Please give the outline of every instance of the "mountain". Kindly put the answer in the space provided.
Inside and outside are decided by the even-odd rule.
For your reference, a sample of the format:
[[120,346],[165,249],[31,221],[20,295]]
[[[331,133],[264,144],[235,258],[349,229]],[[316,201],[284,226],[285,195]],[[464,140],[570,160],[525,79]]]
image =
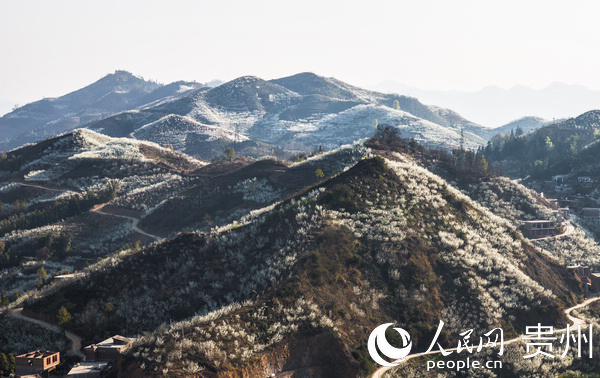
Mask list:
[[[334,148],[339,144],[347,144],[371,136],[375,131],[370,123],[375,119],[382,125],[394,125],[403,135],[413,138],[420,143],[430,146],[458,147],[460,142],[460,132],[423,119],[404,111],[381,105],[365,104],[367,105],[357,105],[309,125],[294,126],[294,141],[300,145],[313,146],[322,146],[329,149]],[[290,130],[274,129],[273,124],[260,120],[248,133],[255,138],[270,133],[269,139],[265,140],[271,143],[280,143],[279,141],[289,135]],[[472,148],[478,146],[481,140],[475,135],[467,133],[466,138],[467,147]]]
[[415,98],[395,94],[387,95],[382,93],[374,92],[353,86],[333,78],[327,78],[319,76],[313,73],[302,73],[291,76],[270,81],[287,88],[302,95],[319,95],[334,99],[341,100],[352,101],[358,104],[371,104],[384,105],[392,108],[397,100],[399,109],[415,116],[442,126],[457,129],[462,126],[467,131],[475,133],[481,126],[477,125],[466,120],[456,113],[448,109],[426,106],[421,103]]
[[[0,130],[4,139],[0,143],[0,149],[5,150],[82,126],[116,137],[133,136],[163,142],[175,139],[174,147],[180,151],[207,159],[217,157],[224,148],[235,147],[236,142],[245,142],[237,146],[238,153],[256,156],[273,151],[308,151],[321,147],[330,148],[372,136],[375,128],[371,127],[375,122],[399,127],[405,135],[433,147],[458,147],[463,131],[468,148],[477,148],[495,135],[521,127],[525,132],[551,122],[529,114],[543,115],[548,119],[562,116],[578,109],[586,110],[600,104],[600,94],[582,87],[555,83],[540,91],[518,86],[506,91],[496,87],[487,87],[475,93],[421,91],[392,82],[386,82],[374,87],[382,90],[415,95],[423,101],[449,107],[425,105],[416,98],[397,94],[372,91],[350,85],[334,78],[328,78],[307,72],[268,81],[252,76],[241,77],[226,83],[215,82],[208,86],[193,82],[178,81],[164,86],[146,81],[124,71],[117,71],[91,85],[56,99],[46,99],[23,106],[0,118]],[[178,127],[174,135],[157,135],[168,132],[168,127],[156,128],[153,134],[135,131],[160,120],[173,120],[173,116],[180,116],[196,123],[194,127]],[[518,119],[496,128],[485,127],[464,118],[461,114],[469,114],[469,118],[499,114]],[[220,137],[228,133],[238,135],[233,141]],[[211,127],[217,127],[222,131],[215,133],[205,133]],[[552,109],[552,113],[537,110],[546,106]],[[563,98],[575,98],[579,101],[564,102]],[[385,108],[407,114],[390,112]],[[498,122],[483,122],[488,125]]]
[[482,125],[493,128],[506,124],[515,119],[535,115],[550,120],[572,117],[592,109],[600,108],[600,92],[577,85],[571,85],[555,82],[540,90],[536,90],[522,86],[517,86],[507,89],[492,86],[473,92],[424,90],[388,80],[368,88],[388,93],[401,93],[416,97],[425,103],[434,104],[450,108],[457,111],[462,115]]
[[[561,244],[526,240],[515,225],[522,219],[543,219],[553,212],[548,203],[517,183],[479,171],[466,172],[444,151],[427,151],[410,141],[381,133],[367,143],[339,148],[295,163],[243,158],[206,164],[146,141],[108,137],[89,130],[80,130],[13,151],[11,172],[4,171],[0,197],[18,199],[7,210],[16,215],[61,208],[59,204],[78,193],[79,210],[71,204],[73,215],[50,218],[41,227],[31,224],[2,238],[10,255],[32,251],[33,256],[2,272],[2,287],[28,291],[20,298],[11,297],[13,307],[25,305],[24,314],[55,323],[57,310],[67,305],[72,316],[71,330],[93,343],[108,334],[141,335],[134,347],[113,366],[113,376],[226,376],[259,376],[294,373],[312,376],[368,376],[375,367],[365,348],[371,329],[391,321],[410,332],[414,351],[426,350],[441,318],[446,324],[439,340],[445,345],[456,344],[459,333],[466,329],[486,330],[501,326],[507,339],[521,333],[543,313],[546,325],[562,326],[567,320],[562,310],[582,298],[582,284],[559,263],[559,258],[575,259],[596,269],[600,268],[600,246],[579,230],[561,239]],[[47,279],[35,290],[40,265],[53,272],[78,269],[79,275],[59,280]],[[106,184],[115,188],[112,198],[100,199]],[[72,233],[71,248],[64,252],[63,242]],[[40,196],[55,197],[35,205]],[[506,369],[514,375],[516,367],[506,363]],[[39,258],[54,252],[45,262]]]
[[527,117],[523,117],[496,128],[482,130],[482,131],[479,135],[483,138],[488,140],[492,140],[496,135],[510,133],[525,133],[539,128],[545,126],[563,121],[562,119],[551,121],[538,117],[528,116]]
[[271,82],[286,88],[301,95],[319,95],[335,99],[355,101],[367,101],[363,98],[357,93],[357,88],[351,86],[333,78],[325,78],[309,72],[305,72],[283,78],[271,80]]
[[[220,154],[218,150],[229,143],[226,133],[238,135],[237,141],[248,139],[253,143],[266,143],[271,149],[300,150],[309,151],[319,147],[332,148],[372,136],[375,131],[374,122],[399,127],[405,135],[428,145],[452,147],[460,144],[460,130],[464,128],[467,147],[474,148],[483,144],[484,140],[475,134],[486,132],[485,128],[467,121],[455,112],[437,107],[427,107],[414,98],[373,92],[352,86],[333,78],[326,78],[310,73],[302,73],[293,76],[267,81],[251,76],[241,77],[208,90],[201,90],[175,100],[142,109],[124,112],[89,125],[91,129],[113,136],[132,136],[144,138],[162,143],[172,139],[173,135],[157,135],[163,133],[169,133],[170,127],[154,128],[154,122],[169,119],[187,120],[185,128],[176,127],[179,142],[171,144],[180,151],[206,158]],[[206,154],[201,144],[192,144],[210,128],[221,130]],[[150,127],[156,131],[150,134],[136,130]],[[235,150],[245,149],[243,145],[238,146]]]
[[203,94],[202,99],[206,104],[214,108],[227,112],[245,113],[246,112],[265,112],[276,111],[281,106],[294,99],[298,95],[280,86],[276,85],[254,76],[244,76],[223,84],[210,90]]
[[[179,169],[192,169],[203,164],[185,155],[176,153],[161,147],[153,143],[126,138],[114,138],[85,129],[77,129],[72,132],[11,151],[9,155],[3,154],[1,158],[2,178],[6,180],[20,180],[42,182],[50,182],[56,185],[68,184],[68,180],[75,177],[94,177],[96,173],[88,167],[98,164],[99,170],[101,165],[110,167],[116,163],[134,165],[148,163],[157,163]],[[107,175],[111,169],[105,168],[109,171],[102,171],[101,177]],[[88,166],[87,171],[80,170],[79,166]],[[35,172],[36,179],[31,179]]]
[[[171,145],[178,150],[183,150],[188,153],[186,143],[189,143],[189,139],[194,137],[199,138],[208,143],[220,140],[231,141],[243,141],[249,138],[229,130],[216,126],[204,125],[195,121],[190,118],[172,114],[150,123],[134,131],[131,135],[137,139],[148,140],[164,146]],[[200,147],[199,150],[204,150]]]
[[290,165],[273,160],[255,161],[245,158],[208,164],[149,142],[125,138],[113,138],[85,129],[78,129],[72,132],[12,151],[9,155],[0,157],[0,268],[0,287],[8,293],[25,292],[36,288],[36,271],[43,265],[49,274],[80,270],[90,263],[117,250],[132,248],[136,243],[143,245],[184,230],[204,230],[225,225],[276,201],[280,200],[318,181],[315,171],[320,168],[328,175],[347,169],[367,154],[365,147],[348,147],[333,154],[321,154],[318,161],[327,163],[330,168],[322,167],[310,159]]
[[207,87],[197,82],[178,81],[165,85],[163,85],[141,98],[136,106],[145,107],[149,107],[158,105],[164,102],[167,102],[182,97],[199,90],[207,90]]
[[[561,268],[519,238],[508,222],[490,217],[485,210],[409,160],[365,159],[343,174],[324,183],[327,189],[302,193],[246,220],[208,235],[187,233],[134,254],[124,255],[102,269],[91,271],[89,277],[69,284],[25,305],[28,312],[53,314],[62,301],[73,303],[73,314],[81,321],[78,332],[109,327],[109,332],[129,333],[159,327],[156,331],[143,337],[118,365],[119,376],[210,373],[225,373],[235,368],[246,375],[261,376],[275,364],[277,371],[295,370],[313,376],[331,376],[341,371],[345,377],[368,373],[372,368],[364,349],[370,328],[393,319],[410,332],[416,349],[425,350],[439,318],[443,316],[450,326],[443,340],[451,340],[450,334],[467,326],[484,328],[499,322],[509,329],[523,329],[537,311],[544,311],[550,324],[565,321],[559,309],[573,301],[563,285],[577,285]],[[109,301],[118,309],[111,323],[85,323],[81,315],[85,308],[102,307]],[[456,227],[479,236],[478,245],[456,235]],[[430,238],[419,222],[434,223],[437,236]],[[406,212],[402,202],[421,202],[421,208]],[[160,327],[165,318],[183,321]],[[538,275],[546,275],[545,287],[537,283]],[[180,348],[183,354],[169,357],[169,352]],[[109,282],[121,288],[119,294],[110,289]],[[433,215],[440,211],[449,216],[447,220]],[[421,196],[424,187],[431,189]],[[382,229],[381,224],[394,225]]]
[[0,118],[0,133],[2,137],[0,144],[0,149],[5,150],[17,147],[22,144],[35,141],[70,130],[90,122],[98,120],[127,109],[134,109],[144,105],[148,106],[153,105],[182,96],[201,87],[198,83],[179,82],[164,86],[137,77],[126,71],[118,71],[108,75],[94,83],[78,90],[57,98],[47,98],[18,108]]
[[[279,147],[251,140],[243,134],[227,128],[212,124],[201,123],[188,116],[184,116],[176,114],[139,110],[120,113],[93,124],[90,129],[109,135],[117,137],[130,137],[157,143],[163,146],[171,146],[178,151],[207,160],[222,156],[225,149],[230,147],[235,148],[236,154],[252,157],[271,155],[281,152]],[[138,127],[141,123],[144,126]]]

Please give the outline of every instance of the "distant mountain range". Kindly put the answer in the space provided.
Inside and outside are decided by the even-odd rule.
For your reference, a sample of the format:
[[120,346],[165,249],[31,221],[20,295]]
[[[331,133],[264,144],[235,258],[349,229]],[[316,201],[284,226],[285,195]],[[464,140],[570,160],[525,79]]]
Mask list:
[[[244,76],[225,83],[215,81],[205,84],[180,81],[165,85],[145,80],[125,71],[117,71],[81,89],[58,98],[47,98],[18,108],[0,118],[0,150],[8,150],[82,127],[88,128],[112,137],[127,137],[151,141],[203,159],[210,159],[228,147],[234,147],[239,154],[253,156],[279,153],[283,151],[309,151],[320,148],[330,149],[373,136],[377,125],[389,125],[397,128],[404,137],[413,138],[422,144],[434,147],[458,147],[461,143],[461,130],[464,131],[464,145],[468,148],[476,148],[485,144],[493,136],[519,127],[526,132],[551,122],[538,117],[525,117],[494,130],[468,120],[453,110],[439,106],[425,105],[416,98],[398,94],[390,94],[358,88],[333,78],[327,78],[308,72],[268,81],[252,76]],[[410,93],[410,89],[398,88],[400,93]],[[481,101],[491,98],[484,93]]]
[[41,100],[21,107],[0,118],[0,150],[7,150],[79,127],[86,127],[114,137],[133,137],[157,142],[163,145],[171,145],[180,151],[208,158],[206,150],[222,149],[232,143],[245,142],[255,150],[263,151],[284,148],[290,150],[309,150],[320,147],[331,148],[372,136],[377,124],[388,124],[399,128],[404,136],[412,137],[425,144],[436,146],[459,146],[460,128],[465,130],[466,146],[477,147],[486,141],[480,136],[488,133],[487,129],[465,119],[452,110],[424,105],[415,98],[394,94],[386,94],[361,89],[332,78],[326,78],[308,72],[269,81],[250,76],[242,77],[212,88],[198,83],[180,82],[164,85],[144,80],[124,71],[117,71],[84,88],[61,97]]
[[595,91],[579,85],[570,85],[556,82],[540,90],[536,90],[522,86],[516,86],[506,90],[493,85],[474,92],[424,90],[389,80],[367,88],[388,93],[401,93],[419,98],[422,102],[447,107],[455,110],[467,118],[488,127],[497,127],[526,116],[537,116],[550,120],[554,119],[574,117],[587,111],[600,108],[600,91]]
[[[318,147],[331,148],[372,136],[375,130],[374,123],[387,124],[398,127],[405,136],[413,137],[423,143],[433,145],[459,145],[460,127],[465,128],[467,143],[471,148],[481,144],[485,141],[476,135],[485,129],[461,117],[453,111],[423,105],[416,99],[395,94],[387,95],[354,87],[333,78],[326,78],[310,73],[302,73],[288,77],[269,81],[251,76],[241,77],[208,90],[202,89],[176,100],[126,113],[127,122],[116,121],[126,114],[120,114],[96,123],[88,124],[89,128],[113,136],[131,136],[145,138],[163,144],[171,144],[182,152],[195,155],[202,155],[207,146],[199,141],[210,142],[228,140],[242,141],[251,140],[290,150],[310,150]],[[166,122],[171,123],[170,127],[164,127]]]

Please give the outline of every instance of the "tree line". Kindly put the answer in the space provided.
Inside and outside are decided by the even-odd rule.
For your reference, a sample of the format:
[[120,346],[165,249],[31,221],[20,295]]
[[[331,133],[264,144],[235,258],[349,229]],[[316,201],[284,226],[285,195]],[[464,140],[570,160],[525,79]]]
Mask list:
[[519,127],[515,130],[494,136],[485,147],[479,149],[490,162],[510,162],[514,167],[511,173],[515,175],[524,176],[540,177],[546,174],[552,174],[568,172],[573,165],[572,163],[579,160],[580,156],[589,144],[600,139],[600,130],[591,127],[574,127],[570,129],[550,129],[543,132],[539,132],[523,135],[523,130]]
[[0,376],[11,376],[15,374],[15,364],[16,366],[15,358],[14,354],[10,353],[7,355],[4,353],[0,353]]

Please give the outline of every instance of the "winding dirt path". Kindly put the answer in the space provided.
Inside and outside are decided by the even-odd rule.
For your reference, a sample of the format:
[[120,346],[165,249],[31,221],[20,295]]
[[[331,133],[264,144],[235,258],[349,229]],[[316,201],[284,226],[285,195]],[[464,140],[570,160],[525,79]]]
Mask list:
[[104,212],[101,209],[107,204],[101,204],[93,207],[90,211],[100,214],[117,217],[123,218],[127,219],[132,220],[132,227],[136,232],[154,239],[154,240],[159,241],[163,239],[159,236],[148,233],[139,228],[138,226],[140,219],[138,218],[122,215],[115,214]]
[[[10,311],[9,314],[14,317],[28,322],[36,324],[46,329],[56,332],[60,333],[63,331],[58,327],[56,326],[37,319],[31,318],[24,315],[22,313],[23,308],[18,308]],[[82,338],[75,334],[71,332],[66,332],[65,334],[67,338],[71,341],[71,346],[67,353],[69,355],[73,355],[85,359],[85,355],[81,352],[82,344]]]
[[[590,298],[583,302],[577,305],[565,310],[564,312],[568,318],[568,319],[572,321],[574,326],[581,324],[582,326],[586,324],[584,319],[576,318],[569,314],[574,310],[576,310],[585,307],[591,303],[596,302],[594,301],[600,300],[600,297],[593,297],[595,298]],[[561,330],[560,330],[556,332],[563,331]]]
[[[586,323],[584,319],[576,318],[569,314],[573,311],[577,309],[582,308],[596,301],[600,300],[600,297],[595,297],[587,300],[581,303],[570,308],[564,310],[565,315],[573,322],[573,326],[577,326],[578,324],[585,325]],[[436,351],[433,350],[427,353],[417,353],[409,355],[402,359],[393,361],[393,363],[402,363],[415,358],[424,356],[428,355],[439,354],[440,350]],[[373,373],[372,378],[379,378],[383,377],[383,374],[388,371],[391,367],[386,367],[381,367]],[[517,337],[504,342],[504,345],[508,345],[512,344],[521,340],[522,336]],[[566,328],[562,329],[554,330],[554,333],[562,333],[566,332]],[[445,349],[445,351],[450,351],[452,352],[457,350],[457,348],[453,348],[451,349]]]
[[[118,217],[127,219],[132,220],[132,227],[136,232],[154,239],[154,240],[159,241],[163,239],[159,236],[148,233],[139,228],[138,225],[141,219],[123,215],[120,215],[104,212],[101,210],[106,204],[104,204],[96,205],[90,210],[96,213],[111,216]],[[20,185],[42,189],[52,191],[66,192],[71,190],[55,188],[50,188],[38,185],[31,184],[27,184],[22,182],[16,182]]]

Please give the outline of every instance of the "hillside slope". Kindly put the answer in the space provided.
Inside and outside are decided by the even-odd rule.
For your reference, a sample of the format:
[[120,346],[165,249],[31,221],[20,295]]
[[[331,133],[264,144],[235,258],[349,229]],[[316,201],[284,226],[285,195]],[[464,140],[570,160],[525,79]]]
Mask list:
[[[485,329],[501,325],[509,335],[520,331],[543,313],[548,324],[565,324],[561,309],[577,300],[578,282],[562,268],[522,238],[511,222],[497,216],[403,154],[385,153],[387,158],[365,158],[346,171],[283,202],[254,213],[238,222],[203,234],[188,233],[135,253],[117,254],[98,264],[85,279],[48,289],[40,298],[27,302],[27,309],[51,318],[61,304],[71,303],[75,329],[88,334],[92,328],[127,334],[155,330],[141,339],[120,364],[115,374],[125,376],[191,375],[195,374],[228,376],[261,375],[291,371],[316,376],[367,374],[374,368],[365,350],[367,335],[377,325],[390,321],[410,331],[416,350],[425,350],[441,318],[447,322],[444,343],[454,339],[457,332],[469,328]],[[110,301],[116,310],[96,321],[82,316],[86,309],[102,308]],[[184,320],[166,327],[165,319]],[[116,285],[122,289],[118,294],[109,288]],[[305,346],[317,343],[321,346],[313,350]]]
[[201,179],[173,197],[166,200],[146,215],[141,222],[142,226],[160,235],[171,235],[183,230],[197,230],[208,231],[212,227],[218,227],[235,221],[251,212],[284,199],[307,187],[317,183],[323,179],[315,174],[320,169],[324,177],[330,177],[351,167],[370,153],[361,144],[343,147],[331,152],[317,155],[307,160],[291,164],[273,160],[264,160],[244,162],[237,161],[233,168],[227,169],[230,163],[213,163],[194,172]]
[[[13,298],[40,285],[36,272],[43,266],[49,275],[77,270],[105,255],[130,244],[145,244],[155,240],[131,223],[133,219],[139,220],[143,212],[194,182],[194,177],[189,174],[207,164],[151,143],[122,138],[113,138],[84,129],[79,129],[70,133],[15,150],[0,161],[0,283],[0,287]],[[111,210],[116,211],[114,215],[104,213]]]

